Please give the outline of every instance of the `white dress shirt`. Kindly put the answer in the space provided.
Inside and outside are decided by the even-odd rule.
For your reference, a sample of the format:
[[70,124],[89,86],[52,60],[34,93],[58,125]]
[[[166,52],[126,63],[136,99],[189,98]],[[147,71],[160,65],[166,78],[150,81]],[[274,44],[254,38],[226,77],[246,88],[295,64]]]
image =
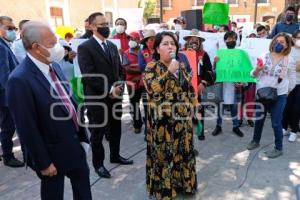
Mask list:
[[93,36],[100,45],[102,48],[104,52],[106,52],[104,47],[102,43],[104,42],[107,46],[107,44],[106,40],[102,40],[97,37],[98,36],[93,35]]

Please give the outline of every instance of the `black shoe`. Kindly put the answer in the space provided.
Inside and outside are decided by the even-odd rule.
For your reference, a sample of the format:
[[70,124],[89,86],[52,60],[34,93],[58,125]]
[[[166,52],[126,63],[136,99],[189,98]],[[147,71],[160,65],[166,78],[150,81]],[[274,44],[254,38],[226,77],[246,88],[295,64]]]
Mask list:
[[13,157],[9,159],[4,159],[3,157],[4,163],[4,165],[15,168],[22,167],[26,166],[25,165],[25,164],[14,157]]
[[237,136],[242,137],[244,136],[243,132],[237,127],[233,128],[233,131]]
[[205,140],[205,135],[203,134],[199,136],[198,135],[198,140]]
[[213,136],[217,136],[218,135],[222,132],[222,128],[220,126],[216,126],[216,127],[212,133]]
[[247,120],[247,122],[250,127],[254,127],[254,123],[253,120]]
[[238,121],[240,128],[243,124],[243,120],[241,120],[243,119],[239,120],[239,123]]
[[103,166],[98,169],[95,169],[95,171],[100,177],[107,178],[111,178],[111,175],[107,169]]
[[117,163],[123,165],[129,165],[133,164],[133,160],[129,160],[124,158],[120,156],[117,158],[111,158],[110,161],[112,163]]

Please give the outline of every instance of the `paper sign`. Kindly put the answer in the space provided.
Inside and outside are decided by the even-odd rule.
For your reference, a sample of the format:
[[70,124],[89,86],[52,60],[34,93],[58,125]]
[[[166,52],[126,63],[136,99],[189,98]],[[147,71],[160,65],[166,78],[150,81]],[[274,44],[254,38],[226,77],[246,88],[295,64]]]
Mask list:
[[256,60],[263,54],[267,52],[269,52],[269,46],[271,42],[271,40],[270,39],[252,38],[246,38],[242,40],[242,42],[240,48],[241,49],[245,50],[248,54],[250,58],[253,67],[257,66],[256,65]]
[[[213,61],[216,56],[216,52],[218,48],[225,46],[224,39],[224,34],[226,33],[217,33],[203,32],[199,32],[199,35],[203,38],[205,39],[203,46],[204,50],[206,51],[210,58],[211,63],[213,63]],[[190,35],[190,32],[192,31],[186,30],[181,30],[179,33],[179,41],[182,46],[183,47],[186,42],[183,38],[186,36]]]
[[198,80],[197,73],[198,75],[197,63],[197,59],[196,52],[194,51],[182,51],[182,52],[187,58],[191,67],[192,73],[192,85],[194,89],[196,97],[197,95],[198,97]]
[[228,15],[229,17],[229,5],[226,3],[205,3],[203,11],[203,20],[204,24],[222,25],[227,24],[228,24],[229,20]]
[[217,52],[217,56],[219,57],[219,61],[217,62],[216,71],[216,75],[217,79],[216,82],[256,82],[256,79],[250,76],[250,72],[252,71],[252,65],[249,57],[247,53],[247,52],[244,51],[240,49],[219,49]]

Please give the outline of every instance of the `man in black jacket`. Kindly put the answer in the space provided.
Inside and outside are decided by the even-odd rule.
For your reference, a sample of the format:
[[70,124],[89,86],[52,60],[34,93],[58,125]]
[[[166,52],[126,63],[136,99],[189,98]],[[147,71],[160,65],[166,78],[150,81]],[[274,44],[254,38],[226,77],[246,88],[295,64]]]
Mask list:
[[104,156],[104,148],[102,142],[103,136],[105,132],[105,127],[108,126],[110,133],[110,138],[109,142],[110,150],[110,159],[111,163],[117,163],[126,165],[133,164],[133,161],[121,157],[119,153],[120,149],[121,129],[122,105],[122,100],[123,84],[120,84],[124,79],[117,47],[111,42],[107,40],[110,32],[107,21],[104,15],[98,12],[90,15],[88,19],[89,19],[90,26],[93,31],[93,37],[78,47],[78,59],[83,78],[83,82],[87,111],[90,127],[93,158],[93,165],[97,174],[101,177],[110,178],[111,176],[108,170],[103,166]]

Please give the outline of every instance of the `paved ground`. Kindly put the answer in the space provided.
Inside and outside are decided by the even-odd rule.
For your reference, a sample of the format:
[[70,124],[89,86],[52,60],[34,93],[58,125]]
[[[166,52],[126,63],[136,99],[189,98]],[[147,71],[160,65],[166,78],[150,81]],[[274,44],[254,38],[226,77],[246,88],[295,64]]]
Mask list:
[[[284,139],[284,156],[271,160],[264,155],[265,151],[273,148],[273,134],[269,119],[267,119],[264,130],[260,149],[249,152],[245,147],[252,137],[253,129],[245,125],[241,128],[245,133],[245,137],[241,138],[234,135],[231,131],[231,121],[225,121],[223,127],[223,132],[221,135],[214,137],[210,135],[216,122],[212,121],[206,121],[206,141],[201,141],[195,140],[196,149],[200,152],[197,158],[197,165],[199,188],[198,193],[192,197],[180,196],[176,199],[233,200],[292,200],[296,199],[295,190],[295,186],[300,183],[300,151],[299,144],[300,140],[294,143],[288,143],[286,136]],[[121,154],[126,157],[130,157],[134,160],[135,164],[131,166],[119,166],[106,162],[106,167],[111,170],[112,179],[99,179],[91,168],[90,179],[91,179],[93,199],[100,200],[145,200],[149,199],[145,189],[145,145],[143,134],[135,135],[131,125],[130,116],[127,112],[123,117],[123,132],[121,146]],[[31,170],[19,169],[11,169],[5,166],[0,162],[0,200],[32,200],[39,199],[39,180]],[[65,199],[72,199],[69,180],[66,180],[65,189]],[[17,157],[21,158],[20,151],[17,139],[15,139],[15,149]],[[89,163],[91,167],[91,154],[89,155]],[[105,140],[105,149],[109,149]]]

